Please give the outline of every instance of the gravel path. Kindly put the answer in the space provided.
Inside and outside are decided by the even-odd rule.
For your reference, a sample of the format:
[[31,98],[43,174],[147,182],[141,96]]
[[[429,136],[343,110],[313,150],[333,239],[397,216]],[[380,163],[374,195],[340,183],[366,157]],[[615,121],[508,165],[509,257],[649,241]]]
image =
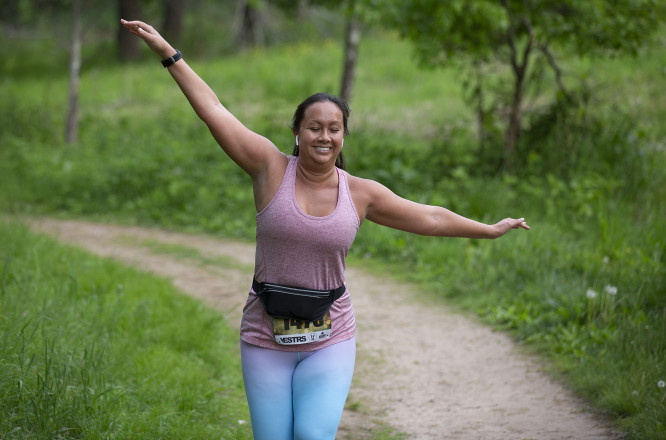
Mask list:
[[[604,440],[621,438],[608,424],[588,412],[581,401],[542,371],[539,361],[525,354],[507,337],[443,307],[428,305],[415,287],[408,284],[379,278],[356,267],[349,267],[347,273],[358,326],[358,355],[354,380],[338,435],[340,439],[365,439],[375,430],[389,426],[409,439],[516,440]],[[40,219],[28,221],[33,229],[50,234],[65,242],[171,279],[176,287],[221,311],[232,326],[238,327],[251,279],[254,260],[254,245],[206,236],[167,232],[153,229],[109,225],[78,221]],[[196,249],[199,254],[228,264],[213,265],[168,254],[159,254],[148,243],[160,243]]]

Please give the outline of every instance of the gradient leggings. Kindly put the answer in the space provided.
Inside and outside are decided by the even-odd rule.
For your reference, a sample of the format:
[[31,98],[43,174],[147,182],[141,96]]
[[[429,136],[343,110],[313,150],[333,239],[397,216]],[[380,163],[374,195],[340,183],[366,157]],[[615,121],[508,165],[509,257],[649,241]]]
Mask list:
[[241,341],[241,355],[244,383],[250,411],[254,440],[334,440],[353,376],[356,348],[354,338],[315,351],[287,352],[263,348]]

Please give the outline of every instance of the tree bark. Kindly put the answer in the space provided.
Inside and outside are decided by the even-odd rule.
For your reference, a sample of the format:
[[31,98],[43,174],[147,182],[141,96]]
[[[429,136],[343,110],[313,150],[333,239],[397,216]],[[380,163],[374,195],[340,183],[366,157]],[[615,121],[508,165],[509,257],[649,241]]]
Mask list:
[[249,47],[260,46],[264,45],[265,41],[264,28],[264,22],[263,14],[261,10],[261,5],[258,7],[254,6],[249,0],[238,0],[235,24],[235,39],[237,46],[241,49],[245,49]]
[[524,82],[524,72],[514,72],[515,74],[513,97],[510,110],[508,126],[505,132],[504,145],[504,157],[503,155],[504,168],[507,172],[512,173],[515,167],[515,148],[519,137],[521,125],[522,115],[521,111]]
[[72,32],[70,60],[69,96],[68,101],[68,111],[65,132],[65,139],[67,143],[75,143],[78,139],[78,108],[79,86],[81,59],[81,36],[80,13],[80,0],[72,0]]
[[477,132],[479,143],[479,157],[485,158],[488,135],[487,124],[487,120],[489,112],[484,105],[484,97],[485,99],[482,67],[483,69],[480,59],[473,62],[471,69],[470,74],[474,79],[472,91],[471,101],[474,106],[477,125]]
[[357,15],[352,9],[347,18],[345,41],[343,76],[342,74],[340,96],[348,103],[351,101],[355,78],[355,72],[358,55],[358,50],[361,34],[361,22]]
[[[505,171],[512,173],[515,167],[515,151],[517,142],[521,131],[522,113],[522,105],[525,77],[527,73],[532,48],[534,40],[534,35],[529,21],[523,20],[522,24],[528,32],[528,40],[520,55],[518,53],[516,33],[510,16],[507,32],[507,42],[510,48],[511,57],[510,61],[514,76],[514,87],[512,101],[509,116],[508,125],[505,132],[503,158]],[[502,3],[509,13],[506,1],[502,1]]]
[[297,14],[299,22],[303,22],[309,19],[310,17],[310,10],[308,0],[299,0],[298,5],[298,10]]
[[[117,40],[118,42],[118,55],[120,61],[130,61],[139,59],[140,55],[140,39],[137,38],[121,26],[118,26]],[[118,0],[118,6],[119,18],[130,20],[141,19],[141,7],[138,0]]]
[[174,47],[179,47],[182,33],[182,21],[184,9],[184,4],[182,0],[166,0],[164,4],[164,18],[163,29],[165,37]]

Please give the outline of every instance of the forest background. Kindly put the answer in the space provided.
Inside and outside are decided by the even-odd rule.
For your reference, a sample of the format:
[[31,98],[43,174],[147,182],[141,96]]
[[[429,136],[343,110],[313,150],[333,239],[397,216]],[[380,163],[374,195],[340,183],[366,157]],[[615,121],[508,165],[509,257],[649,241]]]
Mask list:
[[[153,54],[121,32],[119,18],[143,18],[165,34],[240,120],[290,154],[293,140],[289,125],[294,107],[312,93],[323,91],[346,96],[352,105],[351,134],[344,149],[350,173],[380,181],[400,195],[424,203],[441,205],[479,221],[494,222],[503,216],[524,216],[534,230],[495,241],[445,240],[414,236],[364,223],[351,256],[388,267],[394,274],[424,285],[444,300],[513,335],[518,341],[548,359],[556,375],[618,423],[630,438],[666,438],[666,167],[666,41],[664,5],[656,1],[387,1],[134,1],[102,2],[7,0],[0,3],[0,24],[5,51],[0,61],[0,208],[5,214],[65,216],[206,232],[248,240],[255,238],[251,182],[221,152]],[[0,431],[4,438],[29,438],[37,432],[85,438],[126,436],[133,422],[151,426],[159,412],[152,408],[141,422],[132,421],[115,402],[148,392],[107,387],[103,397],[85,392],[71,397],[67,381],[111,372],[115,348],[100,334],[81,349],[73,336],[52,339],[47,330],[72,324],[45,318],[49,296],[59,295],[53,279],[65,276],[64,289],[71,292],[75,264],[88,265],[83,257],[69,257],[66,274],[38,279],[53,262],[39,259],[37,249],[51,248],[14,223],[2,230],[0,393]],[[119,274],[99,263],[110,287]],[[244,439],[248,432],[241,425],[225,436]],[[233,420],[235,403],[224,408]]]

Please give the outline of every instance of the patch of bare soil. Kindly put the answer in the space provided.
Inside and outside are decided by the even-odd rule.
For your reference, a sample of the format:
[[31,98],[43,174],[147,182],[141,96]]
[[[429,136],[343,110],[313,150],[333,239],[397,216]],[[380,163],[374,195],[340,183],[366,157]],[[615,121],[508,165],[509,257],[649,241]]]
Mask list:
[[[354,380],[337,438],[350,440],[367,438],[377,426],[390,426],[410,439],[557,440],[604,440],[621,438],[610,425],[587,410],[583,402],[543,372],[539,360],[524,354],[508,337],[438,305],[434,307],[417,298],[425,296],[412,285],[376,277],[354,266],[346,271],[356,315],[358,355]],[[65,242],[171,279],[176,287],[221,311],[232,326],[239,326],[242,309],[251,283],[255,246],[207,236],[175,233],[152,229],[73,221],[40,219],[28,221],[33,229],[50,234]],[[146,246],[146,241],[184,246],[195,249],[203,256],[232,258],[238,264],[216,267],[171,255],[158,255]]]

